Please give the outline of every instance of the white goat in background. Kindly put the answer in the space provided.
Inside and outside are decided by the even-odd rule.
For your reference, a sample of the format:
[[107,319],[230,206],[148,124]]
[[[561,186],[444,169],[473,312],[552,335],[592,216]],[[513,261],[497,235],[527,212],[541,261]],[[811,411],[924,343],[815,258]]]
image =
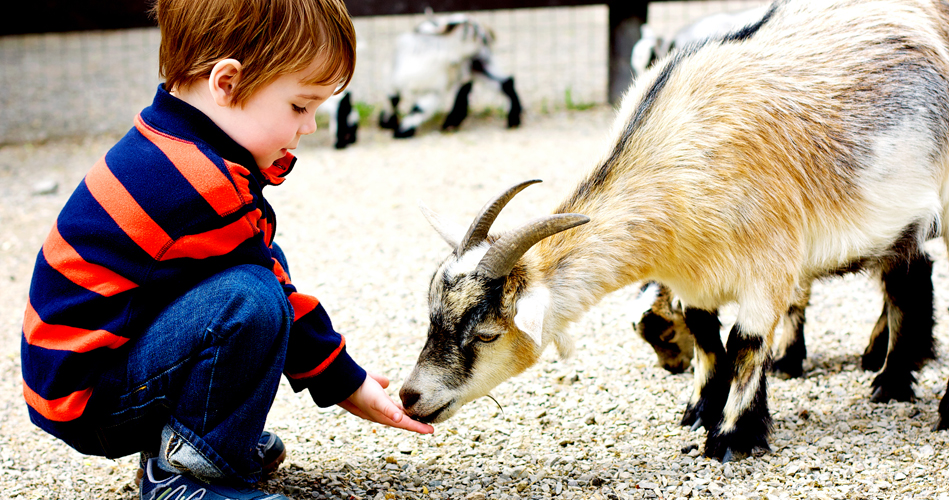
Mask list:
[[631,56],[631,65],[633,70],[634,78],[638,78],[657,60],[676,48],[680,48],[709,38],[722,36],[732,31],[754,23],[762,18],[767,10],[767,6],[762,6],[740,11],[711,14],[680,29],[669,42],[665,41],[647,23],[641,26],[641,36],[639,41],[634,45]]
[[[676,50],[639,78],[626,95],[613,127],[613,145],[554,212],[500,237],[489,236],[490,225],[506,202],[531,182],[521,183],[486,205],[464,235],[454,233],[433,216],[428,219],[455,250],[437,269],[429,290],[430,324],[427,342],[399,393],[410,416],[428,422],[443,422],[466,404],[536,362],[550,342],[564,355],[573,350],[566,328],[608,293],[649,279],[666,285],[685,305],[685,318],[696,340],[694,391],[682,423],[706,427],[705,455],[727,461],[767,450],[771,425],[765,369],[770,358],[775,327],[806,285],[818,277],[863,269],[879,270],[890,297],[909,297],[929,271],[917,268],[926,239],[947,235],[944,224],[949,216],[949,4],[942,0],[777,0],[759,21],[728,34]],[[874,380],[875,389],[896,393],[912,391],[913,368],[902,361],[920,340],[898,332],[917,315],[888,314],[891,343],[883,371]],[[716,309],[731,301],[739,304],[736,321],[723,346]],[[949,397],[943,397],[936,429],[949,428]]]
[[491,46],[494,40],[494,33],[464,14],[434,16],[429,13],[429,17],[410,32],[400,35],[396,42],[391,79],[390,108],[380,113],[380,127],[393,129],[395,138],[413,137],[419,126],[447,107],[449,99],[453,99],[450,110],[442,125],[442,129],[457,128],[467,116],[471,89],[475,77],[480,77],[498,88],[508,97],[510,104],[507,116],[507,127],[517,127],[520,123],[521,107],[512,76],[499,70],[492,57]]

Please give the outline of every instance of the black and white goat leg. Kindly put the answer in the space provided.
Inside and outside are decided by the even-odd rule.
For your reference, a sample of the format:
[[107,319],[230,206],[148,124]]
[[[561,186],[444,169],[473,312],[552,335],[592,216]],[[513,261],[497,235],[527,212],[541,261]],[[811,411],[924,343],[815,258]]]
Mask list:
[[720,421],[714,420],[714,415],[709,415],[712,426],[706,423],[707,435],[704,455],[725,462],[742,459],[753,454],[770,451],[768,442],[772,421],[767,402],[767,387],[766,366],[770,356],[770,346],[767,340],[774,332],[764,333],[744,329],[739,321],[731,330],[726,345],[726,354],[721,372],[731,369],[731,379]]
[[810,283],[798,292],[797,300],[791,305],[783,318],[783,329],[782,334],[779,338],[773,354],[774,360],[770,367],[770,371],[777,376],[783,378],[800,378],[803,374],[803,363],[807,356],[804,329],[806,317],[806,310],[810,297]]
[[458,88],[453,106],[442,125],[442,130],[445,130],[458,128],[467,116],[469,109],[469,95],[471,91],[473,82],[469,80]]
[[391,107],[391,111],[387,113],[384,109],[380,114],[379,121],[380,128],[393,130],[397,130],[399,127],[399,123],[398,108],[401,98],[400,94],[396,93],[389,96],[389,100]]
[[[758,297],[749,297],[739,301],[740,305],[737,321],[729,333],[725,348],[725,356],[716,359],[715,378],[729,374],[728,391],[717,390],[708,392],[709,398],[718,398],[706,402],[707,411],[701,415],[707,434],[704,455],[725,462],[741,459],[754,454],[770,451],[768,442],[772,421],[767,402],[767,384],[766,369],[771,357],[771,340],[782,312],[787,310],[787,304],[791,302],[791,286],[785,293],[778,291]],[[712,410],[719,407],[723,408],[718,418]]]
[[717,311],[706,311],[695,308],[686,308],[684,312],[684,322],[694,338],[694,387],[693,394],[680,423],[684,426],[691,426],[693,430],[705,426],[707,422],[715,422],[720,419],[724,403],[728,390],[728,383],[731,377],[731,368],[725,360],[726,356],[725,348],[721,341],[721,325]]
[[403,118],[394,132],[394,138],[408,138],[414,136],[419,126],[426,122],[435,115],[439,108],[440,102],[440,95],[436,93],[432,92],[423,94],[416,99],[415,104]]
[[934,323],[933,308],[932,262],[924,252],[914,248],[910,250],[909,258],[885,266],[882,275],[885,292],[885,305],[888,318],[889,348],[883,369],[873,381],[874,391],[871,398],[873,402],[910,401],[915,397],[913,386],[915,379],[913,372],[919,370],[928,361],[935,357],[933,330]]
[[491,62],[490,58],[482,56],[473,60],[472,67],[473,74],[479,74],[499,86],[501,91],[509,100],[509,106],[507,118],[507,128],[514,128],[519,126],[521,122],[522,107],[517,93],[515,89],[514,80],[513,76],[504,74],[497,69],[495,64]]
[[879,371],[884,365],[889,347],[889,322],[887,312],[887,306],[885,302],[881,314],[871,332],[868,344],[861,358],[861,368],[866,371]]
[[331,132],[335,139],[334,147],[337,149],[343,149],[356,142],[359,122],[359,115],[353,106],[350,92],[345,92],[339,101],[338,106],[334,114],[335,119],[331,119]]

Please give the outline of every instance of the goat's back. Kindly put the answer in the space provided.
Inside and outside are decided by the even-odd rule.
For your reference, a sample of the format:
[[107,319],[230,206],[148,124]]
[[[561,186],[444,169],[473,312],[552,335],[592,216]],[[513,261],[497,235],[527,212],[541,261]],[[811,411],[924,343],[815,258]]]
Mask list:
[[[742,274],[783,273],[796,279],[815,276],[888,253],[900,238],[926,239],[945,217],[949,196],[945,191],[949,129],[949,4],[943,1],[909,0],[778,0],[759,23],[702,44],[679,48],[640,78],[626,96],[613,129],[615,146],[558,211],[586,213],[594,220],[585,230],[612,233],[618,242],[644,222],[657,226],[649,231],[657,261],[648,276],[680,287],[709,290],[715,280],[727,290],[748,289]],[[625,245],[630,255],[643,248],[633,242]],[[556,236],[544,245],[557,245]]]

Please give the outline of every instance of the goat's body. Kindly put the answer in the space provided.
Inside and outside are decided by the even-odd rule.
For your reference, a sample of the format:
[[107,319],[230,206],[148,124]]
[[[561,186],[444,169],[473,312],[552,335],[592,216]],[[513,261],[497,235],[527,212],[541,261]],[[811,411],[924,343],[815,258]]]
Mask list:
[[[949,58],[946,34],[936,23],[949,27],[947,12],[931,6],[929,16],[900,16],[907,2],[886,2],[778,3],[778,11],[744,42],[712,42],[664,61],[627,94],[614,129],[615,147],[557,211],[590,214],[592,222],[570,234],[556,235],[539,243],[532,251],[553,268],[574,262],[592,279],[603,283],[595,296],[571,303],[588,305],[606,293],[639,280],[652,279],[666,284],[689,305],[710,309],[730,301],[756,301],[748,294],[767,295],[772,287],[786,291],[806,280],[888,255],[907,230],[921,243],[946,214],[947,138],[949,134]],[[907,45],[927,48],[926,52],[897,50]],[[932,20],[920,27],[920,18]]]
[[[653,279],[670,287],[688,308],[684,319],[696,337],[695,393],[685,418],[708,428],[705,455],[726,459],[766,448],[770,427],[765,372],[776,326],[802,288],[819,276],[862,268],[879,268],[891,296],[900,297],[929,274],[917,264],[924,239],[941,234],[948,211],[947,170],[949,166],[949,3],[942,0],[778,0],[758,23],[719,38],[678,50],[640,77],[626,96],[613,130],[614,145],[555,213],[588,215],[590,223],[524,244],[514,237],[458,249],[436,274],[430,293],[432,320],[428,342],[402,391],[406,409],[433,421],[447,418],[465,403],[537,360],[541,348],[553,341],[563,354],[572,351],[566,328],[606,294],[632,283]],[[738,302],[737,323],[722,346],[715,310],[727,302]],[[897,332],[927,312],[888,315],[890,332]],[[912,341],[896,348],[892,335],[885,371],[900,364],[900,350],[912,348]],[[520,258],[501,280],[492,261],[510,262],[509,254]],[[904,379],[913,375],[905,364],[897,370]]]
[[[949,5],[940,1],[778,2],[759,25],[673,54],[646,74],[626,96],[614,129],[615,147],[555,212],[590,215],[591,223],[540,242],[525,255],[551,283],[555,329],[559,330],[607,293],[634,282],[653,279],[670,287],[687,306],[709,311],[734,300],[739,306],[736,328],[729,339],[728,358],[738,362],[718,433],[730,433],[752,406],[763,407],[763,367],[777,322],[792,302],[796,288],[818,277],[843,270],[872,266],[888,268],[917,253],[926,238],[940,232],[949,207],[946,187],[949,129],[949,35]],[[699,356],[694,404],[721,360]]]

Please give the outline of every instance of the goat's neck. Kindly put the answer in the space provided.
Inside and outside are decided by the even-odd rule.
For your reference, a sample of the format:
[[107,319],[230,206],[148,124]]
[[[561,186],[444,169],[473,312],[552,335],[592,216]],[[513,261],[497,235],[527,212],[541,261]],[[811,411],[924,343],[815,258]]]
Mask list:
[[608,201],[599,203],[588,201],[583,205],[572,207],[565,204],[557,212],[578,212],[592,217],[589,223],[542,240],[525,255],[536,279],[551,291],[551,305],[547,318],[555,337],[607,294],[652,276],[657,259],[669,251],[672,232],[665,216],[668,211],[660,200],[653,199],[636,202],[633,195],[619,199],[615,196],[601,198]]

